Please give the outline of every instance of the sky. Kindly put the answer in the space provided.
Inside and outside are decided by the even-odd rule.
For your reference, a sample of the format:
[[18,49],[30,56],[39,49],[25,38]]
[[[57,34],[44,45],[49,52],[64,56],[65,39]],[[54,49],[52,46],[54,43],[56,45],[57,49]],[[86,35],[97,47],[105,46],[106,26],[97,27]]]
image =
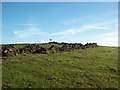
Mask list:
[[119,0],[2,0],[2,2],[119,2]]
[[14,43],[42,43],[49,42],[51,38],[53,42],[54,41],[58,42],[79,43],[83,43],[83,44],[87,43],[91,43],[95,42],[99,44],[97,45],[113,46],[117,46],[118,44],[118,3],[116,2],[3,2],[2,5],[2,42],[3,44]]

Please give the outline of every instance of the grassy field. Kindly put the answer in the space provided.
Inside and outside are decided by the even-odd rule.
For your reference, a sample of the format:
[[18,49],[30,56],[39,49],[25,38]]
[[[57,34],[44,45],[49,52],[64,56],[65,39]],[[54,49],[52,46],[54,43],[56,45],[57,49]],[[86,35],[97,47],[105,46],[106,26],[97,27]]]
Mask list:
[[68,52],[57,53],[51,54],[24,54],[15,56],[3,57],[2,62],[2,80],[3,88],[119,88],[118,85],[118,48],[116,47],[106,47],[100,46],[102,47],[90,48],[89,48],[85,50],[76,50]]

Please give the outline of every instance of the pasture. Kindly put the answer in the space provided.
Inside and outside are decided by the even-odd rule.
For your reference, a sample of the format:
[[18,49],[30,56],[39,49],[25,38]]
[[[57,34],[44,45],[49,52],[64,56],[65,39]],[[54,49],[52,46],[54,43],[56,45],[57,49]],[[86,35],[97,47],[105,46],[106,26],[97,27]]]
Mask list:
[[[58,53],[42,54],[38,53],[34,54],[25,54],[27,53],[20,54],[16,56],[10,56],[2,57],[2,87],[5,88],[117,88],[118,90],[118,49],[117,47],[113,47],[97,46],[99,47],[83,49],[69,51],[59,52]],[[47,47],[50,45],[46,46]]]

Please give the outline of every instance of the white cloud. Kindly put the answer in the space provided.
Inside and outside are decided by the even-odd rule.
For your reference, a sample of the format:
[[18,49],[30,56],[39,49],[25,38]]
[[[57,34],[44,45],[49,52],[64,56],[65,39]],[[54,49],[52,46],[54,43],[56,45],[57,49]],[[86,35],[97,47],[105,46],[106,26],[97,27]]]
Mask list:
[[[63,22],[64,25],[80,25],[78,24],[82,25],[86,23],[88,24],[92,24],[98,22],[103,22],[100,24],[104,24],[105,26],[105,22],[107,24],[113,23],[116,19],[117,22],[118,18],[117,20],[118,14],[117,10],[115,11],[111,11],[110,13],[106,12],[108,13],[99,14],[93,13],[86,16],[79,17],[68,19],[64,21]],[[106,21],[107,19],[107,23]]]
[[45,40],[41,40],[40,43],[48,43],[50,41]]
[[109,29],[101,26],[95,25],[89,25],[87,26],[83,26],[84,31],[85,30],[89,30],[98,29]]
[[116,32],[111,32],[100,35],[100,36],[97,40],[93,40],[93,41],[98,43],[98,45],[111,46],[118,46],[118,32],[114,31]]
[[70,29],[60,32],[53,33],[52,35],[73,35],[77,33],[77,32],[81,32],[80,31],[79,29]]
[[85,21],[89,21],[94,20],[92,19],[96,16],[92,14],[93,15],[90,15],[82,17],[73,18],[68,20],[63,21],[63,24],[66,25],[75,25],[79,23],[83,23]]
[[110,46],[118,46],[118,38],[116,37],[104,37],[106,38],[102,38],[98,40],[97,41],[99,45]]
[[25,29],[21,30],[16,30],[13,32],[16,36],[16,37],[21,39],[28,38],[29,38],[36,35],[45,35],[46,33],[47,32],[42,32],[41,29],[34,25],[35,26],[29,26]]
[[100,36],[110,37],[111,36],[118,36],[118,32],[116,31],[117,32],[112,32],[106,33]]
[[78,28],[72,28],[64,31],[52,33],[52,35],[73,35],[77,33],[79,33],[90,30],[96,30],[107,29],[109,29],[102,26],[94,25],[86,25]]
[[[67,24],[71,25],[71,28],[60,32],[56,32],[51,35],[53,35],[60,37],[65,37],[63,36],[67,37],[63,39],[59,39],[59,41],[63,41],[76,43],[79,42],[84,44],[88,42],[92,42],[90,43],[95,42],[99,44],[97,45],[112,46],[118,46],[118,31],[117,33],[118,27],[118,22],[117,18],[107,19],[104,20],[105,16],[102,21],[102,19],[97,20],[99,21],[95,20],[99,18],[97,18],[91,21],[90,18],[88,17],[87,19],[90,19],[87,22],[88,23],[81,23],[80,18],[79,20],[75,19],[73,19],[70,21],[66,21],[65,24]],[[72,37],[72,35],[76,35],[79,36],[76,34],[80,33],[78,34],[82,35],[80,34],[84,32],[87,33],[87,31],[91,31],[94,30],[102,30],[100,31],[97,33],[99,34],[99,32],[105,34],[99,35],[95,36],[97,35],[95,35],[91,36],[91,33],[89,36],[89,33],[88,32],[88,36],[92,37],[91,38],[84,38],[83,34],[82,37],[85,39],[83,40],[77,40],[76,36],[75,39],[73,36],[73,40]],[[105,33],[103,32],[106,32],[107,31],[111,31],[109,33]],[[79,25],[74,25],[77,23],[79,23]],[[72,40],[70,40],[68,39],[71,38]],[[79,27],[77,26],[82,25]],[[107,16],[110,14],[106,15]],[[84,22],[86,19],[86,17],[85,19]]]
[[98,36],[95,36],[94,39],[89,39],[85,41],[86,40],[78,40],[80,39],[76,40],[78,39],[74,40],[75,39],[71,40],[70,39],[65,37],[57,39],[61,42],[74,43],[79,43],[86,44],[87,42],[90,43],[96,42],[98,45],[109,46],[118,46],[118,32],[116,31],[112,32],[114,31],[106,33],[105,33]]

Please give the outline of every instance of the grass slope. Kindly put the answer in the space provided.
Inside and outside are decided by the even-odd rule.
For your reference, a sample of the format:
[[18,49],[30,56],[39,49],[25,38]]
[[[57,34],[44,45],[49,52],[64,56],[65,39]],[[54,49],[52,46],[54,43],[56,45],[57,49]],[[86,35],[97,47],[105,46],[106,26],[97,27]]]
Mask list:
[[10,57],[3,57],[2,68],[2,74],[3,74],[2,78],[3,84],[3,88],[51,88],[67,88],[65,87],[72,88],[118,88],[118,48],[116,47],[97,47],[95,48],[91,48],[84,50],[77,50],[68,52],[49,54],[24,54],[16,56]]

